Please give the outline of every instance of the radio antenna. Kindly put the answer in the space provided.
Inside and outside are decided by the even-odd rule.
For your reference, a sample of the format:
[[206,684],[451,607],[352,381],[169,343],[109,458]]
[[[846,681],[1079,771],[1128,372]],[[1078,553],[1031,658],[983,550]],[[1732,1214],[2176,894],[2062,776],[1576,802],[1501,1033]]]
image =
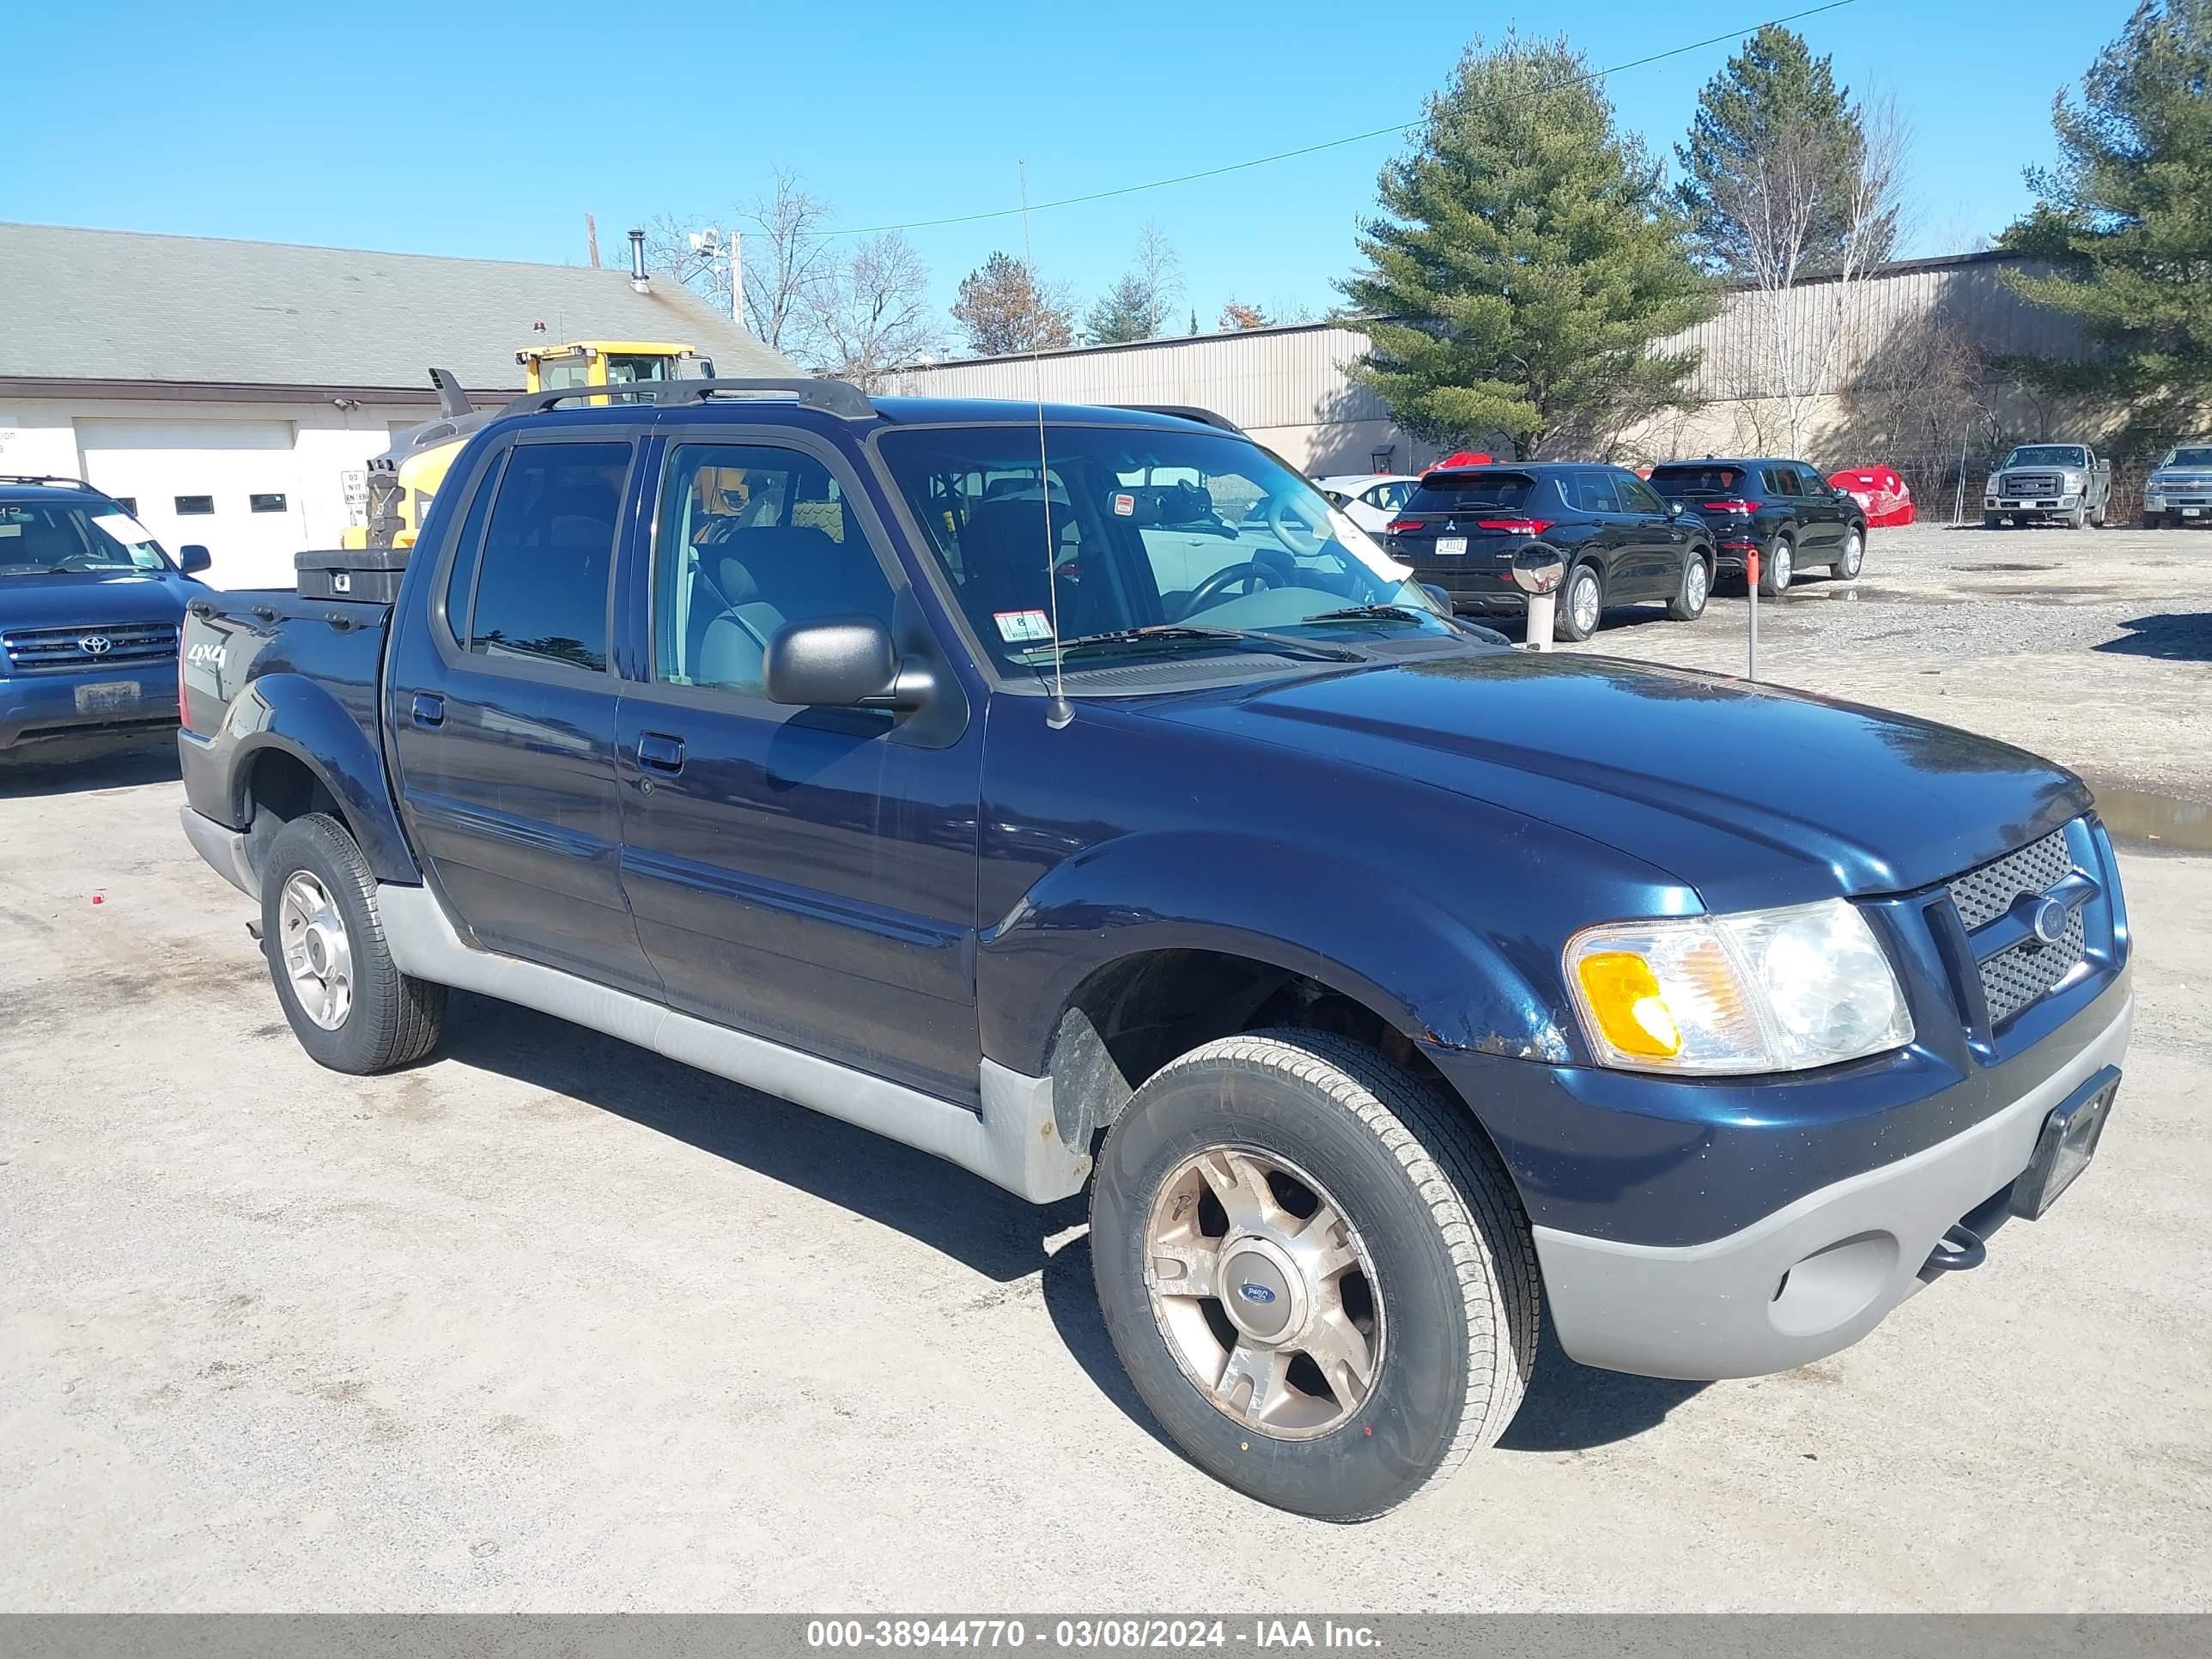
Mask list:
[[[1073,720],[1074,711],[1065,696],[1062,650],[1056,575],[1056,543],[1050,514],[1049,483],[1041,359],[1042,346],[1034,306],[1030,319],[1033,392],[1037,426],[1040,501],[1045,529],[1045,569],[1053,645],[1053,684],[1047,708],[1047,726],[1052,730],[1062,729]],[[1037,281],[1030,239],[1025,161],[1018,161],[1026,275],[1033,289]]]

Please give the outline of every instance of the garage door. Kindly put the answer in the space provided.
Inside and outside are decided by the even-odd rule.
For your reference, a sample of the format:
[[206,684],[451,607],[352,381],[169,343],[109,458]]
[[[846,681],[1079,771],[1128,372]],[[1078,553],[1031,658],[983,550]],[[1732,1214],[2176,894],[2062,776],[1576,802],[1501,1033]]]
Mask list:
[[214,562],[204,580],[225,588],[293,586],[293,554],[306,545],[292,422],[283,421],[115,420],[87,417],[74,422],[88,479],[111,495],[124,497],[172,555],[185,544],[205,544]]

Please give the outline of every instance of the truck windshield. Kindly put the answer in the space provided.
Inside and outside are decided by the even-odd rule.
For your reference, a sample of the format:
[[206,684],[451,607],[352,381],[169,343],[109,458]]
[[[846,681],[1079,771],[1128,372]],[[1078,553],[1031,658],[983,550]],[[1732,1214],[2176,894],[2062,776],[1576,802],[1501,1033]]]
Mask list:
[[2004,465],[2008,467],[2028,467],[2036,466],[2081,468],[2087,465],[2087,453],[2081,446],[2043,445],[2015,447],[2008,455]]
[[1046,428],[1041,489],[1039,430],[1034,425],[891,429],[878,439],[881,454],[981,645],[1005,671],[1034,668],[1051,660],[1055,641],[1085,640],[1085,649],[1139,657],[1239,649],[1240,636],[1308,628],[1353,635],[1385,629],[1455,633],[1404,568],[1304,478],[1247,441],[1215,431],[1062,424]]
[[152,533],[118,506],[106,501],[0,501],[0,577],[74,572],[137,571],[159,572],[170,568]]
[[2179,447],[2169,451],[2160,465],[2163,467],[2212,468],[2212,446]]

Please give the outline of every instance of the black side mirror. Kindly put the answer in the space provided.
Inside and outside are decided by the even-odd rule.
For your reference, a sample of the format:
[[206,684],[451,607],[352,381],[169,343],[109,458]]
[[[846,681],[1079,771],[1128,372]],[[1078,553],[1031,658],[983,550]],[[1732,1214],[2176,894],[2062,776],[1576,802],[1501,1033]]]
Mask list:
[[763,684],[769,701],[782,704],[811,707],[874,707],[908,709],[920,707],[930,688],[927,672],[902,672],[891,637],[884,624],[870,617],[788,623],[770,636],[764,653]]
[[185,574],[195,574],[210,568],[212,562],[211,555],[208,548],[202,544],[185,544],[179,549],[180,568]]
[[1438,585],[1431,583],[1422,583],[1422,589],[1434,603],[1438,611],[1447,618],[1455,616],[1455,609],[1449,592]]

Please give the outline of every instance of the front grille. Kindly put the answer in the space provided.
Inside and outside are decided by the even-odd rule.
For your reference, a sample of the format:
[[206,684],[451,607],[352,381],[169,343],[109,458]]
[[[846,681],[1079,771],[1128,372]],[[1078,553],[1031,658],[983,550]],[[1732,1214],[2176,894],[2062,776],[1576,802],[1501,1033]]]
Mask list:
[[178,647],[178,627],[166,622],[18,629],[0,635],[0,652],[16,672],[77,672],[174,659]]
[[[2045,894],[2075,872],[2075,864],[2063,829],[1957,878],[1948,884],[1952,901],[1969,935],[2007,914],[2022,896]],[[2078,905],[2071,911],[2065,932],[2057,942],[2046,945],[2031,937],[1979,961],[1978,970],[1991,1027],[1995,1029],[2050,992],[2083,959],[2087,947],[2085,906]]]
[[2038,474],[2005,475],[2002,495],[2014,497],[2046,496],[2061,494],[2062,480],[2058,475]]
[[2065,932],[2058,942],[2046,945],[2032,939],[1999,952],[1979,965],[1990,1026],[1995,1029],[2049,993],[2081,961],[2086,951],[2086,927],[2081,910],[2077,908],[2071,915]]
[[1963,924],[1970,933],[2005,913],[2022,894],[2045,892],[2065,877],[2074,866],[2062,830],[1952,880],[1948,888]]

